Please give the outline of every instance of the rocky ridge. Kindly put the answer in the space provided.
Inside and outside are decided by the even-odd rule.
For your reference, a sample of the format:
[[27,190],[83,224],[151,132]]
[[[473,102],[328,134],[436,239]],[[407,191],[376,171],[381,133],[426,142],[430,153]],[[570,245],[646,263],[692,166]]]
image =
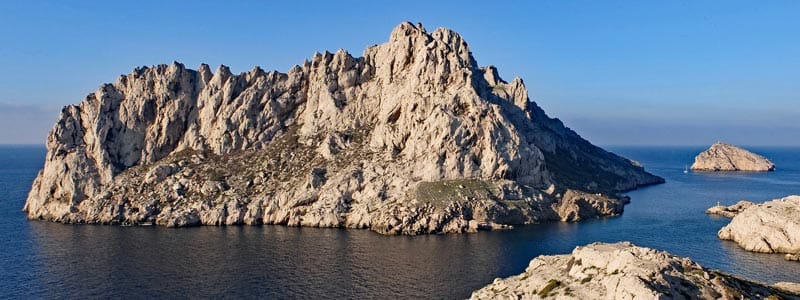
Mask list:
[[692,170],[701,171],[746,171],[757,172],[774,171],[775,165],[765,157],[756,154],[739,147],[728,144],[717,142],[708,149],[697,155],[694,162],[691,167]]
[[743,279],[717,271],[705,268],[687,258],[678,257],[663,251],[636,246],[628,242],[621,242],[613,244],[595,243],[575,248],[571,254],[546,256],[540,256],[532,260],[526,270],[521,274],[498,280],[472,293],[471,299],[542,299],[546,298],[565,299],[771,299],[800,299],[795,283],[782,283],[771,286]]
[[741,211],[733,217],[730,223],[719,230],[718,235],[720,239],[733,241],[746,250],[755,252],[768,253],[784,253],[787,260],[798,260],[800,255],[800,196],[789,196],[783,198],[752,205]]
[[35,180],[24,208],[29,218],[68,223],[191,225],[280,224],[295,226],[365,228],[388,234],[413,234],[473,231],[555,220],[571,221],[621,213],[627,200],[617,193],[644,185],[664,182],[628,160],[592,145],[532,102],[522,80],[503,81],[494,66],[479,67],[462,36],[444,27],[429,33],[424,27],[405,22],[395,27],[386,43],[367,48],[360,58],[343,51],[321,53],[284,73],[258,68],[236,75],[223,65],[213,72],[206,64],[193,71],[179,63],[138,68],[88,95],[82,103],[64,107],[48,137],[46,163]]

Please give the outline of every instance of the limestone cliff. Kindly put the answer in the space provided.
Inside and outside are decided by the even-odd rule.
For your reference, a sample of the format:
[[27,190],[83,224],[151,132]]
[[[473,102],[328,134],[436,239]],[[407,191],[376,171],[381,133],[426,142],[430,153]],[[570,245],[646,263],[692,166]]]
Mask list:
[[575,248],[571,254],[546,256],[540,256],[531,261],[527,269],[522,274],[503,279],[499,279],[472,294],[472,299],[671,299],[799,299],[796,283],[780,283],[772,286],[743,279],[727,274],[705,268],[687,258],[678,257],[666,252],[636,246],[627,242],[611,244],[597,243]]
[[464,39],[455,32],[441,28],[429,34],[422,26],[403,22],[392,31],[388,42],[367,48],[360,58],[343,51],[319,54],[285,73],[255,69],[236,75],[223,65],[214,72],[205,64],[193,71],[178,63],[139,68],[87,96],[82,103],[65,107],[48,137],[46,164],[35,180],[24,209],[30,218],[72,223],[189,225],[212,224],[282,224],[302,226],[369,228],[386,234],[409,234],[470,231],[552,220],[572,221],[594,216],[621,214],[626,198],[618,196],[618,192],[664,181],[624,158],[595,147],[531,102],[522,80],[502,81],[494,67],[478,67]]
[[692,170],[703,171],[752,171],[757,172],[774,171],[775,165],[770,161],[764,157],[739,147],[728,144],[717,142],[708,149],[697,155],[694,162],[691,167]]

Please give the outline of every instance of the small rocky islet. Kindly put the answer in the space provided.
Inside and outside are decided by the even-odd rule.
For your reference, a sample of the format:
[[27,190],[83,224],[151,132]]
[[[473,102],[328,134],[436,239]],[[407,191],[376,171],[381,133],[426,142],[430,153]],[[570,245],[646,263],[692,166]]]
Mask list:
[[[784,253],[787,260],[800,260],[800,196],[793,195],[781,199],[777,199],[758,204],[743,200],[729,206],[717,205],[707,209],[706,213],[712,215],[718,215],[732,219],[730,223],[719,230],[718,235],[720,239],[733,241],[743,248],[748,251],[764,253]],[[741,148],[728,144],[717,142],[696,157],[691,169],[699,171],[743,171],[758,172],[775,171],[775,166],[769,159]]]
[[731,206],[724,206],[718,205],[708,209],[707,213],[720,215],[731,218],[731,222],[718,231],[718,237],[723,240],[729,240],[735,242],[744,249],[752,252],[785,254],[786,260],[800,260],[800,196],[795,195],[758,204],[747,201],[741,201]]
[[48,135],[46,160],[31,189],[24,208],[28,218],[67,223],[110,224],[153,224],[174,227],[203,225],[278,224],[293,226],[363,228],[386,234],[456,233],[551,221],[570,221],[621,214],[628,200],[621,192],[665,181],[629,160],[592,145],[532,102],[521,78],[504,81],[493,66],[479,66],[462,36],[444,27],[429,33],[422,25],[405,22],[393,29],[386,43],[369,47],[357,58],[344,51],[319,54],[284,73],[256,68],[238,75],[221,65],[214,73],[206,64],[193,71],[180,63],[138,68],[88,95],[80,104],[66,106]]
[[687,258],[679,257],[666,252],[634,245],[628,242],[597,243],[576,247],[571,254],[540,256],[532,260],[526,270],[521,274],[502,279],[496,279],[490,284],[472,293],[471,299],[688,299],[800,299],[800,284],[783,282],[773,285],[769,285],[744,279],[718,271],[705,268]]
[[733,218],[734,217],[747,208],[755,204],[754,203],[746,200],[742,200],[734,204],[729,206],[725,206],[720,204],[713,206],[706,210],[706,214],[713,215],[717,215],[729,218]]
[[708,171],[712,172],[721,171],[736,171],[759,172],[775,171],[775,166],[769,159],[739,147],[721,142],[716,142],[710,148],[697,155],[691,169],[695,171]]

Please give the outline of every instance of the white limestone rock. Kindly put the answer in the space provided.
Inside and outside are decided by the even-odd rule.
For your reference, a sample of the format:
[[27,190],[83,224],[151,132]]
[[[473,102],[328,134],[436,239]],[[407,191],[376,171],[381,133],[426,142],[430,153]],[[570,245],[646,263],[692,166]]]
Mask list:
[[728,144],[717,142],[708,149],[697,155],[694,162],[691,167],[692,170],[701,171],[741,171],[762,172],[775,170],[775,165],[765,157],[759,155],[738,147]]
[[[170,226],[252,224],[364,228],[391,234],[411,234],[473,231],[482,228],[506,228],[510,225],[559,220],[571,221],[623,212],[619,192],[664,181],[629,160],[595,147],[531,102],[522,79],[503,82],[494,67],[479,67],[462,36],[443,27],[430,33],[421,26],[405,22],[395,27],[386,43],[367,48],[359,58],[344,51],[317,53],[310,60],[283,73],[256,68],[237,75],[223,65],[213,72],[206,64],[193,71],[179,63],[139,68],[87,96],[82,103],[64,108],[48,138],[46,163],[34,183],[24,208],[29,218],[71,223],[134,224],[144,223]],[[564,205],[561,198],[571,192],[583,195]],[[448,184],[461,181],[465,188],[454,189]]]
[[[719,230],[718,235],[720,239],[733,241],[746,250],[755,252],[770,253],[800,254],[800,196],[795,195],[750,206],[739,213],[732,219],[730,223]],[[793,256],[787,256],[788,260]]]
[[780,289],[791,292],[792,293],[796,295],[800,295],[800,283],[790,282],[779,282],[773,285],[773,286]]
[[780,300],[798,298],[797,292],[790,290],[791,285],[785,284],[776,287],[750,281],[705,268],[687,258],[678,257],[663,251],[636,246],[628,242],[621,242],[611,244],[597,243],[575,248],[571,254],[546,256],[540,256],[532,260],[526,270],[521,274],[498,280],[472,293],[472,299],[661,299],[761,299],[778,296]]
[[717,215],[723,216],[728,218],[732,218],[734,217],[746,209],[754,205],[754,203],[749,201],[742,200],[731,206],[717,205],[712,207],[706,210],[706,214]]

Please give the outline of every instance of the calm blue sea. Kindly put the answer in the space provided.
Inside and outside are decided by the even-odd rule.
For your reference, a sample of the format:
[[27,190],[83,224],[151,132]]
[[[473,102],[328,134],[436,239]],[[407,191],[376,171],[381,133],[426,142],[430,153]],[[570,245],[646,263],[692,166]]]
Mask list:
[[45,149],[40,146],[0,146],[0,298],[198,298],[463,298],[494,279],[522,272],[534,256],[570,252],[575,246],[597,241],[628,241],[690,257],[705,266],[766,282],[800,280],[800,264],[785,262],[781,256],[745,252],[732,243],[717,240],[716,233],[729,220],[705,215],[703,210],[717,203],[731,204],[741,199],[761,201],[800,193],[800,148],[750,148],[774,160],[779,169],[772,173],[682,173],[702,147],[609,147],[613,151],[643,163],[648,170],[665,178],[667,183],[630,192],[632,200],[621,217],[594,220],[573,224],[560,223],[520,227],[514,230],[473,234],[406,237],[383,236],[364,230],[293,228],[278,226],[244,227],[207,227],[172,229],[156,227],[129,227],[66,225],[26,220],[21,210],[32,181],[43,163]]

